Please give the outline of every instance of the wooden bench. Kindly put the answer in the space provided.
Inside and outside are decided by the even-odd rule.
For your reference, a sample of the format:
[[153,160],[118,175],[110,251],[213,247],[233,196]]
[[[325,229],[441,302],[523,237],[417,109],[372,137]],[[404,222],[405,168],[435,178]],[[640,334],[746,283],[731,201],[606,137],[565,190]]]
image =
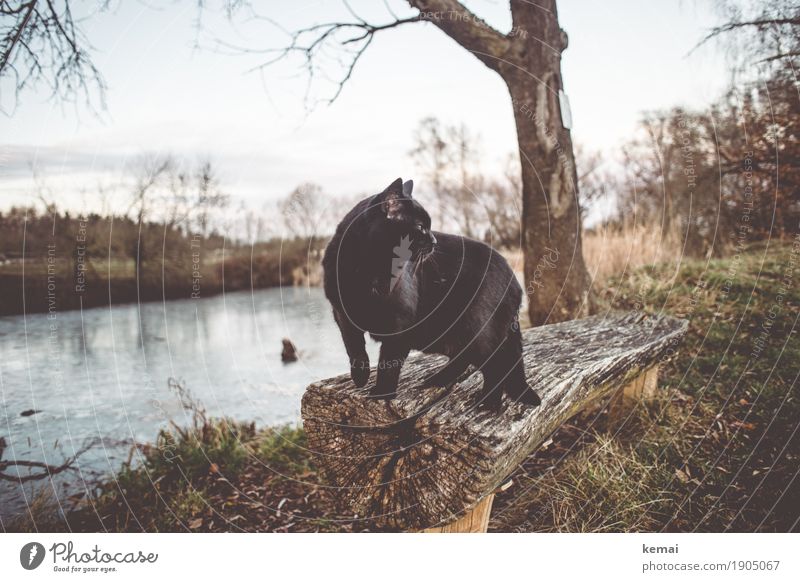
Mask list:
[[[302,416],[310,450],[325,473],[329,485],[335,487],[343,514],[368,519],[376,526],[398,530],[457,531],[486,531],[494,492],[526,456],[536,450],[561,424],[593,402],[616,393],[614,416],[622,417],[630,403],[654,392],[658,363],[671,355],[687,329],[687,322],[673,318],[632,313],[598,316],[523,331],[523,350],[528,382],[542,397],[542,406],[535,408],[509,402],[505,396],[501,412],[482,411],[474,405],[474,396],[483,382],[480,374],[469,371],[451,388],[416,389],[429,374],[447,361],[445,357],[418,355],[410,357],[403,366],[398,397],[390,402],[367,398],[366,388],[358,389],[346,375],[310,384],[302,399]],[[376,379],[373,367],[370,383]]]

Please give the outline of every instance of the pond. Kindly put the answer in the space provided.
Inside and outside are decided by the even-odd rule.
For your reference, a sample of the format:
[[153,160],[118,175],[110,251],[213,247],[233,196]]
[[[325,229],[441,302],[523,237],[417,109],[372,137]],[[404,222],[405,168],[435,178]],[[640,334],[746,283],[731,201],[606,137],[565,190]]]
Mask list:
[[[90,441],[99,442],[77,460],[76,468],[50,483],[44,481],[20,483],[0,482],[0,518],[4,519],[24,509],[36,489],[45,486],[58,498],[83,490],[83,479],[115,472],[128,457],[133,442],[152,442],[160,429],[170,423],[187,424],[191,419],[178,394],[167,386],[170,378],[178,380],[213,417],[225,416],[265,426],[299,422],[302,391],[310,382],[348,371],[348,360],[326,298],[320,288],[275,288],[231,293],[205,298],[115,306],[73,311],[0,318],[0,435],[6,442],[2,459],[43,461],[57,466]],[[282,338],[289,338],[298,347],[299,361],[285,365],[281,360]],[[368,340],[368,350],[373,363],[377,356],[377,345]]]

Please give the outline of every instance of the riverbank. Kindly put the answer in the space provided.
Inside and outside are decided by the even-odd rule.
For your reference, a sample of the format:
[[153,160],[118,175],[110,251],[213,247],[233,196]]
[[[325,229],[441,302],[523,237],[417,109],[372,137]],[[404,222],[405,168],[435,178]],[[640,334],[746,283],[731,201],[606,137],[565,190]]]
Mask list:
[[[599,298],[602,309],[641,309],[690,319],[690,329],[677,358],[662,367],[657,401],[640,409],[613,439],[606,433],[604,408],[588,411],[563,426],[542,449],[531,455],[513,475],[514,486],[497,496],[490,531],[789,531],[797,527],[800,490],[794,481],[800,449],[796,431],[800,410],[795,385],[800,363],[800,344],[794,336],[794,324],[800,312],[800,284],[794,271],[800,262],[800,245],[757,245],[727,260],[691,261],[638,269],[605,285]],[[255,425],[211,418],[195,406],[192,427],[163,430],[154,444],[137,447],[115,478],[100,484],[90,498],[75,499],[75,508],[60,521],[44,496],[32,511],[7,527],[15,531],[367,531],[372,525],[358,516],[340,515],[298,427],[257,429]]]
[[0,315],[16,315],[24,313],[50,313],[118,304],[209,297],[225,292],[293,285],[320,285],[320,251],[300,239],[260,244],[257,249],[236,248],[229,251],[189,252],[183,259],[166,255],[137,264],[133,259],[106,257],[87,257],[79,261],[56,254],[25,260],[8,260],[0,266]]

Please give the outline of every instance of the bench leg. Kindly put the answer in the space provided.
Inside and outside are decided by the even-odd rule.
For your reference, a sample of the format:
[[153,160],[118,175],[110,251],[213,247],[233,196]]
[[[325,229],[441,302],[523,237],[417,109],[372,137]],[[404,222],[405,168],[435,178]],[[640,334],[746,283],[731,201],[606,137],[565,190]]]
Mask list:
[[487,533],[488,525],[492,505],[494,498],[494,493],[483,498],[473,509],[457,520],[443,526],[430,528],[423,530],[423,533]]
[[653,399],[656,393],[658,373],[658,365],[655,365],[642,372],[639,376],[627,385],[622,388],[613,396],[609,405],[608,422],[609,428],[614,429],[618,428],[626,419],[632,410],[639,401],[649,401]]

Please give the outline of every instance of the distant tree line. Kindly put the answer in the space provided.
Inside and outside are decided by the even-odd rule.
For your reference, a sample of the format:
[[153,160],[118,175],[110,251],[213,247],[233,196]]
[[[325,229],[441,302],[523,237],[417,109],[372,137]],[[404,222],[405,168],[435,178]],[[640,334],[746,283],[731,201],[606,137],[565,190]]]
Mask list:
[[[784,237],[800,231],[800,101],[796,74],[800,59],[800,5],[782,0],[772,0],[762,3],[721,2],[720,8],[727,22],[712,30],[703,42],[717,39],[726,44],[735,61],[732,65],[736,80],[727,92],[703,111],[679,107],[644,114],[636,134],[616,152],[589,152],[576,146],[576,164],[581,208],[585,213],[594,202],[602,201],[614,210],[604,219],[606,228],[646,227],[676,239],[685,253],[698,256],[726,254],[749,242],[772,237]],[[501,180],[481,173],[479,137],[462,124],[448,125],[433,117],[420,121],[411,153],[423,175],[431,199],[428,204],[442,226],[502,247],[519,247],[520,196],[516,155],[509,158],[509,169]]]
[[[770,237],[786,236],[800,231],[800,105],[797,82],[789,66],[771,66],[768,76],[737,84],[703,112],[680,107],[644,114],[635,135],[616,152],[589,152],[577,145],[576,158],[581,208],[586,213],[592,204],[603,200],[613,210],[603,221],[610,228],[648,227],[685,242],[685,253],[698,256],[728,254],[741,244]],[[520,247],[520,197],[516,156],[509,156],[508,169],[500,179],[481,173],[479,137],[462,124],[448,125],[433,117],[420,121],[411,153],[423,177],[422,194],[436,222],[443,230],[451,230],[507,248]]]
[[[321,191],[311,190],[313,205],[287,211],[306,190],[302,187],[260,212],[241,208],[233,210],[215,166],[208,160],[189,166],[170,154],[147,154],[132,164],[129,177],[115,188],[100,188],[97,194],[106,210],[82,215],[59,207],[51,190],[39,184],[32,196],[38,203],[0,211],[0,314],[72,309],[116,303],[206,296],[228,291],[312,282],[323,237],[304,227],[297,217],[312,217],[317,224],[324,208]],[[115,210],[109,209],[108,198],[116,196]]]
[[723,254],[743,238],[751,240],[797,232],[800,221],[800,112],[796,82],[775,76],[767,80],[733,89],[706,113],[678,108],[647,115],[641,123],[641,135],[625,145],[623,155],[624,171],[610,180],[609,189],[616,193],[617,213],[611,222],[622,225],[633,222],[658,226],[666,233],[674,233],[687,241],[687,251],[693,254]]
[[726,17],[726,23],[712,30],[704,42],[716,39],[726,43],[734,59],[733,72],[739,80],[705,112],[676,108],[647,115],[641,122],[640,135],[626,144],[623,150],[623,173],[610,177],[608,189],[616,193],[617,211],[611,222],[620,225],[634,221],[660,227],[665,234],[674,234],[686,241],[686,250],[691,254],[723,254],[746,242],[771,237],[781,237],[800,231],[800,100],[796,75],[800,61],[800,5],[784,0],[771,0],[759,3],[722,2],[720,9]]

